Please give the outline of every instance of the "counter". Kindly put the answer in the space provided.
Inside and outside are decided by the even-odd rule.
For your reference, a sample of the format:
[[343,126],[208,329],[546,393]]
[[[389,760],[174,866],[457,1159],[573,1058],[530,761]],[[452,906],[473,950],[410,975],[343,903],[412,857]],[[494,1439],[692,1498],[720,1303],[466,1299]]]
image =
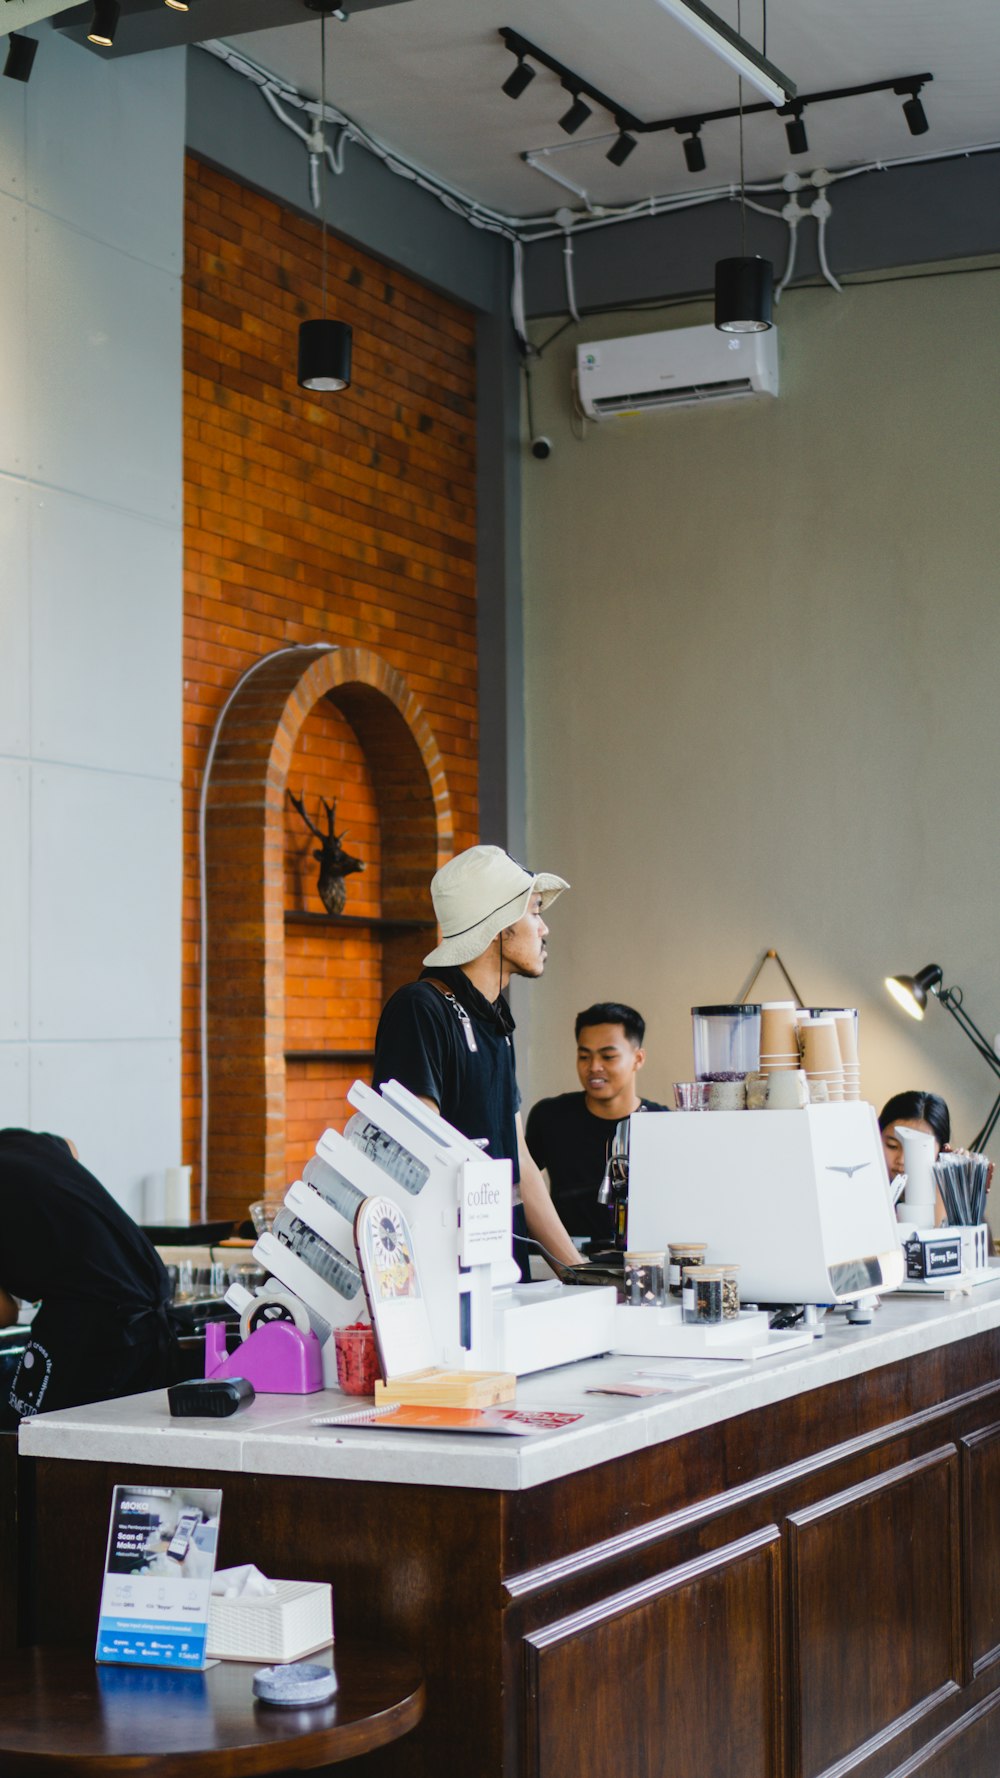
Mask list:
[[870,1329],[833,1324],[822,1341],[671,1395],[638,1401],[586,1393],[609,1380],[676,1366],[674,1361],[617,1357],[539,1374],[519,1384],[519,1404],[583,1411],[579,1426],[522,1442],[312,1427],[312,1415],[351,1404],[338,1395],[259,1399],[231,1422],[169,1422],[158,1394],[45,1416],[21,1429],[21,1452],[32,1481],[33,1634],[86,1646],[93,1637],[111,1487],[117,1481],[191,1481],[223,1487],[221,1560],[255,1562],[280,1578],[332,1578],[339,1629],[411,1649],[428,1673],[428,1716],[412,1737],[363,1765],[366,1778],[430,1778],[446,1767],[473,1778],[652,1778],[670,1770],[710,1778],[996,1778],[1000,1751],[1000,1283],[950,1301],[900,1298],[884,1303]]

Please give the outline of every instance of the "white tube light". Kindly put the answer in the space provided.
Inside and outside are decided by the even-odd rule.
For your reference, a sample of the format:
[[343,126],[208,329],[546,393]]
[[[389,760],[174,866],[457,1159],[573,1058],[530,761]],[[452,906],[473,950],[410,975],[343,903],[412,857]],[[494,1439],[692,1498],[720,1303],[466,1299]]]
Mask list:
[[701,40],[775,105],[783,105],[796,96],[797,86],[780,70],[758,53],[748,41],[733,31],[729,25],[697,0],[658,0],[659,5],[686,26]]

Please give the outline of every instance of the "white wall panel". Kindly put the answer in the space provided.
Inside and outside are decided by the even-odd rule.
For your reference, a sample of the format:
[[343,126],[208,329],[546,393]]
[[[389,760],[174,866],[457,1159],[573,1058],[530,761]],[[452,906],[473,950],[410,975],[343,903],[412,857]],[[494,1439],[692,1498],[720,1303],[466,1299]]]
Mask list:
[[27,327],[27,249],[28,213],[23,205],[10,198],[0,198],[0,373],[0,473],[25,474],[28,451],[26,439],[27,417],[26,345]]
[[32,657],[31,670],[32,723],[31,750],[34,757],[178,780],[181,772],[181,705],[182,619],[180,530],[54,491],[45,491],[31,501]]
[[30,624],[28,563],[28,517],[30,494],[22,484],[0,477],[0,755],[26,755],[29,747],[29,658]]
[[29,963],[26,939],[30,897],[29,832],[29,767],[16,761],[0,760],[0,1041],[27,1038],[29,1015]]
[[0,1043],[0,1127],[30,1127],[29,1049],[27,1044]]
[[[0,190],[23,199],[25,193],[25,167],[26,89],[24,84],[10,80],[0,92]],[[6,39],[0,39],[0,48],[6,55]]]
[[28,247],[28,309],[32,319],[27,342],[32,399],[28,421],[31,450],[27,473],[52,485],[170,522],[179,522],[181,458],[180,300],[178,278],[128,255],[113,250],[40,211],[32,211]]
[[78,1146],[81,1161],[137,1220],[142,1220],[141,1180],[145,1174],[180,1164],[180,1056],[177,1042],[36,1044],[31,1047],[31,1127],[69,1136]]
[[40,1041],[179,1037],[181,897],[181,812],[179,788],[157,780],[64,767],[35,765],[32,769],[32,813],[31,1036]]
[[183,170],[185,105],[185,53],[182,48],[112,61],[90,54],[91,65],[81,69],[81,47],[51,31],[39,51],[31,97],[44,78],[44,102],[28,105],[26,130],[29,202],[100,240],[176,274],[182,269]]

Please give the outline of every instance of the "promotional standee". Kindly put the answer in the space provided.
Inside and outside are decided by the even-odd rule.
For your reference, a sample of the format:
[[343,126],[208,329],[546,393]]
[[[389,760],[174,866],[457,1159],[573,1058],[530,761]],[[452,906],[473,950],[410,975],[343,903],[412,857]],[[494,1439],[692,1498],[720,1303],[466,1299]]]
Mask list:
[[206,1662],[209,1608],[217,1548],[221,1490],[118,1485],[113,1494],[96,1651],[97,1662],[189,1669],[203,1668]]

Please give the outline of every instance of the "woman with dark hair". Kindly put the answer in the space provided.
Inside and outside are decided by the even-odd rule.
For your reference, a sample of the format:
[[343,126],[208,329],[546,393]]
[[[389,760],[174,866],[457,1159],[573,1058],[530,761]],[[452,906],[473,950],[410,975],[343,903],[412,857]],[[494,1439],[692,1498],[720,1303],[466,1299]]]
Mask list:
[[890,1181],[906,1172],[902,1141],[895,1133],[896,1126],[901,1125],[933,1136],[936,1144],[935,1157],[950,1143],[950,1114],[947,1104],[940,1096],[927,1092],[912,1090],[896,1094],[887,1101],[879,1115],[879,1124]]

